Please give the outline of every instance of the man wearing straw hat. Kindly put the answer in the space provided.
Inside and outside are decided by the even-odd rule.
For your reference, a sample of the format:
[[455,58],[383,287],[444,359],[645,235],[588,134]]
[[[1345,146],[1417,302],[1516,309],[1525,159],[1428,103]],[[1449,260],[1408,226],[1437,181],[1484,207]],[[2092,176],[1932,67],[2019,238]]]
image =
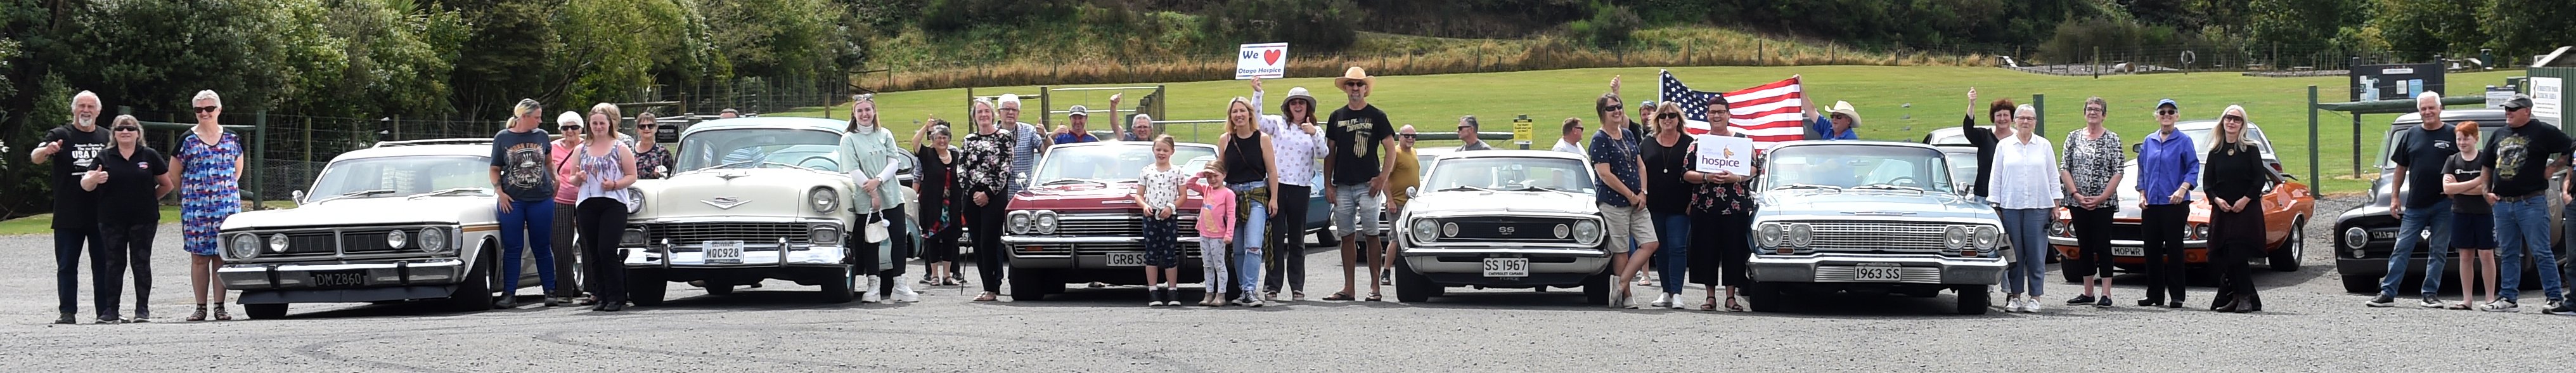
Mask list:
[[1371,251],[1366,253],[1372,291],[1365,301],[1380,301],[1380,269],[1385,267],[1384,256],[1374,251],[1385,247],[1379,233],[1381,223],[1378,218],[1387,180],[1383,172],[1392,166],[1380,152],[1396,147],[1393,126],[1383,111],[1366,101],[1374,86],[1374,80],[1362,67],[1347,68],[1345,75],[1335,78],[1335,86],[1347,95],[1347,104],[1329,114],[1327,132],[1329,154],[1325,158],[1325,168],[1330,171],[1331,185],[1326,188],[1327,197],[1332,201],[1332,216],[1342,247],[1345,284],[1343,289],[1324,300],[1354,300],[1355,282],[1353,267],[1361,258],[1363,247]]
[[1858,140],[1857,129],[1862,121],[1855,108],[1846,101],[1837,101],[1831,109],[1820,115],[1810,98],[1806,103],[1806,112],[1811,123],[1805,138],[1811,140]]

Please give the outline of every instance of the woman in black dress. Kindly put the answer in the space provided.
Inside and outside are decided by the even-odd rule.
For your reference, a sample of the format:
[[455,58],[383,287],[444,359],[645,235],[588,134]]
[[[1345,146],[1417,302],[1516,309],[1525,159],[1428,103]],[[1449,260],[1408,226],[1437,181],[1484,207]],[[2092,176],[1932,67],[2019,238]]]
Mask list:
[[2206,156],[2207,164],[2202,175],[2208,202],[2212,204],[2211,248],[2220,256],[2216,260],[2223,272],[2219,293],[2214,299],[2212,309],[2221,312],[2247,313],[2261,310],[2261,303],[2252,282],[2248,258],[2262,254],[2266,233],[2261,199],[2262,189],[2277,177],[2260,158],[2259,149],[2243,140],[2247,118],[2243,108],[2232,105],[2226,108],[2221,118],[2217,143]]
[[924,283],[940,286],[958,286],[957,279],[948,277],[952,273],[949,269],[959,257],[958,239],[964,224],[958,190],[958,176],[955,168],[957,152],[951,144],[951,125],[944,120],[932,119],[916,133],[912,142],[916,145],[915,156],[922,165],[915,167],[916,176],[918,228],[925,240],[921,257],[925,264],[926,273]]

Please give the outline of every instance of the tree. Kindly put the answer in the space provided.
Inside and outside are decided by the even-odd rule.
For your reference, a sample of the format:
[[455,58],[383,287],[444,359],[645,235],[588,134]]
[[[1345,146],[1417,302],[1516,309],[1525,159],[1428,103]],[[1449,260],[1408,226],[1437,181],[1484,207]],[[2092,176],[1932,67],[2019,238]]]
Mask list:
[[2473,51],[2475,47],[2483,44],[2484,36],[2476,22],[2477,17],[2471,4],[2450,0],[2380,0],[2377,18],[2370,22],[2380,32],[2380,37],[2398,58],[2413,61],[2428,61],[2449,53]]
[[713,29],[712,41],[718,50],[732,66],[735,75],[798,79],[814,78],[841,72],[837,62],[842,44],[840,33],[831,23],[839,20],[846,8],[833,6],[822,0],[704,0],[699,4],[709,23],[723,26]]
[[2547,52],[2571,42],[2566,37],[2571,30],[2576,30],[2576,9],[2571,9],[2564,0],[2488,0],[2479,11],[2482,30],[2493,37],[2483,46],[2496,49],[2497,55],[2510,61],[2521,61],[2525,58]]
[[2345,24],[2342,0],[2253,0],[2249,6],[2252,12],[2251,23],[2248,27],[2255,41],[2270,43],[2286,49],[2304,51],[2324,49],[2330,46],[2329,41],[2336,36],[2337,26]]

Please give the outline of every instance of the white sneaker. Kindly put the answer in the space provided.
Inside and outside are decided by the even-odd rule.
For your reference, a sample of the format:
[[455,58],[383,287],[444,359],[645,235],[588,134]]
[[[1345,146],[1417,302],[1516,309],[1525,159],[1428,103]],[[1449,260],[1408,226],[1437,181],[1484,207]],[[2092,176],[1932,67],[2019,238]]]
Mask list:
[[1651,307],[1656,308],[1669,308],[1672,304],[1672,295],[1668,293],[1659,295],[1657,299],[1650,304]]
[[2008,297],[2005,307],[2005,312],[2010,313],[2024,312],[2026,310],[2024,307],[2027,300],[2017,297]]
[[895,282],[893,294],[894,300],[898,302],[909,303],[914,303],[919,302],[919,293],[913,289],[913,283],[908,281],[902,281],[899,277]]
[[1683,295],[1678,293],[1672,293],[1667,295],[1674,300],[1668,304],[1668,308],[1673,309],[1684,309],[1686,306]]
[[2021,312],[2028,313],[2038,313],[2042,311],[2042,302],[2035,299],[2025,300],[2024,310]]

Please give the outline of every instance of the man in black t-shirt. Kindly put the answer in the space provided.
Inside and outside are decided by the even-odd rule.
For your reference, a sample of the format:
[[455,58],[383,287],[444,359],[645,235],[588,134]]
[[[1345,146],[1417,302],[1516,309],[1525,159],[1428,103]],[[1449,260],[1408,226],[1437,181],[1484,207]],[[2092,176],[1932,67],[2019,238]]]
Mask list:
[[[1353,267],[1363,254],[1368,260],[1372,288],[1368,301],[1379,301],[1380,269],[1386,265],[1384,255],[1372,251],[1386,246],[1381,241],[1379,215],[1386,182],[1384,171],[1392,166],[1380,152],[1396,147],[1393,127],[1384,112],[1365,101],[1373,88],[1374,78],[1367,75],[1362,67],[1350,67],[1344,76],[1335,79],[1335,85],[1346,93],[1349,101],[1345,107],[1335,109],[1330,115],[1326,133],[1329,154],[1324,159],[1332,185],[1326,188],[1326,195],[1331,204],[1331,215],[1342,246],[1345,288],[1324,300],[1352,300],[1355,289]],[[1365,237],[1365,243],[1355,238]]]
[[[2499,268],[2519,268],[2526,252],[2536,262],[2550,313],[2563,312],[2565,307],[2559,267],[2550,248],[2551,236],[2546,194],[2550,176],[2563,168],[2566,155],[2575,143],[2555,125],[2530,119],[2531,100],[2526,96],[2517,95],[2502,106],[2507,112],[2507,125],[2497,130],[2480,151],[2480,162],[2489,178],[2487,198],[2496,202],[2494,206]],[[2482,310],[2498,312],[2517,312],[2520,271],[2499,271],[2497,301],[2481,306]]]
[[2423,233],[2430,230],[2426,268],[2418,306],[2426,308],[2440,308],[2448,305],[2437,298],[2450,246],[2453,215],[2450,200],[2441,195],[2442,164],[2457,154],[2455,128],[2441,119],[2442,106],[2437,93],[2427,92],[2418,97],[2417,104],[2422,125],[2401,131],[2403,137],[2394,147],[2390,160],[2396,165],[2390,190],[2392,201],[2389,213],[2401,219],[2394,250],[2389,260],[2377,296],[2364,305],[2372,307],[2393,307],[2398,286],[2410,271],[2409,260]]
[[47,131],[43,140],[30,155],[30,160],[37,164],[52,164],[48,176],[53,193],[55,215],[52,226],[54,232],[57,284],[60,317],[54,323],[71,324],[76,323],[74,315],[77,311],[78,267],[82,250],[95,250],[100,243],[96,217],[96,193],[84,190],[78,184],[78,177],[96,165],[97,159],[108,147],[107,133],[96,124],[102,103],[96,94],[82,90],[72,100],[73,123]]

